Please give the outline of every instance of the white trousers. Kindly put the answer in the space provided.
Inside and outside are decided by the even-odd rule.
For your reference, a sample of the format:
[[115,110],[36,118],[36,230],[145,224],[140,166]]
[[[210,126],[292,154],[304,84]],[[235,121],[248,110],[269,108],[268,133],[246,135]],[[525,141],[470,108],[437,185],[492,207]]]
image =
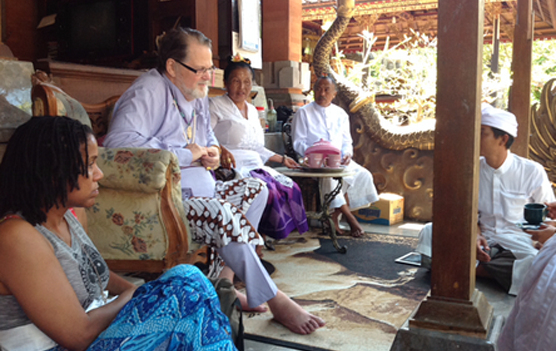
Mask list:
[[253,246],[249,244],[231,242],[227,245],[216,250],[227,265],[246,285],[246,293],[249,307],[254,308],[275,297],[277,292],[277,287],[268,274],[257,255]]
[[420,253],[429,257],[432,257],[432,222],[428,222],[422,229],[419,234],[418,243],[416,249],[416,251]]
[[269,192],[266,185],[260,189],[260,193],[255,197],[248,210],[244,214],[246,218],[247,218],[254,228],[258,230],[258,227],[261,219],[268,200]]
[[[332,201],[330,205],[330,209],[336,209],[346,204],[345,195],[347,193],[349,200],[350,211],[356,210],[378,200],[378,196],[377,191],[374,185],[372,174],[365,168],[356,163],[355,161],[351,160],[345,170],[355,171],[355,175],[343,178],[342,187],[340,192]],[[324,195],[331,192],[337,185],[339,182],[331,178],[323,178],[321,181],[321,203],[322,203]]]

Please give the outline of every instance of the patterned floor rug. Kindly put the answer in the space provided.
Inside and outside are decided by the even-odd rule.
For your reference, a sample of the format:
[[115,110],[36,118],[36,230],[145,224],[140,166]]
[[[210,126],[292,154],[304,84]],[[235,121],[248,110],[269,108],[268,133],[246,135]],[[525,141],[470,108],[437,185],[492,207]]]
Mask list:
[[388,351],[398,330],[425,296],[430,288],[430,277],[426,269],[395,263],[395,259],[412,250],[417,242],[415,238],[387,235],[366,234],[363,238],[342,238],[339,243],[348,247],[346,255],[336,252],[329,239],[312,231],[302,235],[293,235],[275,244],[276,251],[264,251],[264,259],[272,263],[276,270],[272,276],[278,287],[307,310],[326,320],[327,325],[308,336],[294,334],[272,319],[271,313],[257,314],[244,314],[245,331],[250,339],[302,350],[338,350],[345,351],[366,350]]

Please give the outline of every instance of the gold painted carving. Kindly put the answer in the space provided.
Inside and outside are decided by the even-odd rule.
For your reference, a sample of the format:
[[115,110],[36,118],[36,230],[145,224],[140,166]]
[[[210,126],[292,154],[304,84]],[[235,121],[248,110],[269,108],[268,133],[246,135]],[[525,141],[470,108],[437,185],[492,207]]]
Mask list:
[[375,13],[373,14],[361,16],[355,16],[354,18],[359,24],[362,29],[365,30],[369,31],[374,25],[381,15]]
[[411,148],[403,150],[393,150],[382,147],[365,131],[364,123],[361,118],[351,115],[352,135],[354,139],[354,159],[364,167],[370,170],[373,176],[375,185],[379,193],[384,192],[391,192],[404,196],[404,212],[405,218],[421,221],[432,221],[433,170],[433,151],[427,151]]
[[352,17],[355,11],[355,0],[338,0],[338,4],[337,11],[338,16],[350,18]]
[[536,104],[532,106],[531,134],[529,146],[529,158],[543,165],[554,188],[556,185],[556,96],[556,88],[555,86],[556,78],[553,78],[544,85],[541,95],[540,106]]
[[[426,123],[418,123],[408,127],[398,127],[385,120],[376,109],[370,96],[372,92],[365,92],[334,72],[330,65],[330,55],[335,43],[341,36],[350,22],[350,18],[341,16],[339,11],[338,15],[331,27],[323,35],[316,46],[313,57],[313,69],[317,76],[325,73],[334,77],[337,83],[339,93],[338,95],[344,105],[352,110],[350,117],[355,144],[354,151],[355,160],[371,171],[375,179],[375,183],[379,192],[393,192],[404,196],[405,210],[406,217],[413,219],[427,221],[432,219],[432,183],[433,175],[432,162],[434,143],[434,124]],[[392,30],[402,34],[397,26],[393,26]],[[339,5],[345,5],[350,3],[341,0]]]

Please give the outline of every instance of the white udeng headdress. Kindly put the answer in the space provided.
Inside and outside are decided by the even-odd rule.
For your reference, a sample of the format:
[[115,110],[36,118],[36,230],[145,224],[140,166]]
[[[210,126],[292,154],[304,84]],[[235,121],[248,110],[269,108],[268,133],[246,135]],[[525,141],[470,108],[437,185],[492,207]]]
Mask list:
[[499,129],[507,133],[515,138],[517,135],[517,130],[518,124],[515,115],[507,111],[500,109],[494,107],[486,103],[482,103],[482,119],[481,124]]

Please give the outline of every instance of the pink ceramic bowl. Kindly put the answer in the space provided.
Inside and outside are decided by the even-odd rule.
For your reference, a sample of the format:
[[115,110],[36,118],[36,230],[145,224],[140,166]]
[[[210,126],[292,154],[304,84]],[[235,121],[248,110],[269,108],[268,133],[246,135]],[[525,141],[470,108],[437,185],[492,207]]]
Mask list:
[[312,153],[319,153],[323,155],[325,157],[328,155],[332,154],[336,154],[340,155],[341,151],[330,143],[329,141],[324,141],[326,140],[321,139],[306,150],[305,155],[308,155]]

